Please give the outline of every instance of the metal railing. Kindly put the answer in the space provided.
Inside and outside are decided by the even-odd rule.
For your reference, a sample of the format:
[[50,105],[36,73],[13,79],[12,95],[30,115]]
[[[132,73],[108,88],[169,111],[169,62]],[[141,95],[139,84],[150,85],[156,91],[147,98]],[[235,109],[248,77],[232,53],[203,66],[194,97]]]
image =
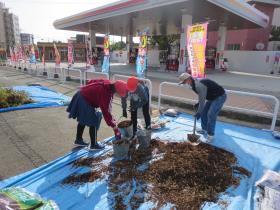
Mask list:
[[[223,109],[251,113],[257,114],[261,116],[270,117],[272,118],[272,121],[270,129],[272,131],[274,131],[277,119],[279,108],[279,100],[275,96],[255,93],[246,92],[231,90],[226,90],[227,93],[243,96],[250,96],[264,99],[268,99],[274,101],[274,105],[273,112],[270,112],[255,110],[233,106],[223,106]],[[163,94],[163,86],[182,87],[177,83],[165,82],[160,83],[158,98],[158,103],[157,108],[160,109],[161,103],[162,98],[176,99],[176,100],[188,102],[193,103],[197,102],[197,100],[190,99],[190,98],[174,96],[166,94]],[[105,73],[99,72],[92,72],[86,69],[82,70],[77,68],[60,68],[60,74],[62,77],[63,81],[66,81],[66,77],[69,71],[75,71],[79,72],[80,76],[80,84],[81,86],[85,84],[87,79],[86,76],[87,71],[91,73],[96,75],[100,75],[105,76],[109,80],[109,75]],[[152,84],[151,80],[142,78],[138,78],[139,80],[144,81],[148,85],[149,93],[149,99],[150,107],[152,107]],[[113,82],[118,78],[127,80],[131,76],[117,74],[113,74]],[[6,63],[12,67],[17,63],[10,61]],[[48,78],[50,78],[50,71],[48,71]],[[35,65],[35,69],[37,72],[37,65]]]
[[[142,78],[137,78],[140,80],[147,83],[149,91],[149,107],[152,107],[152,103],[151,105],[152,99],[152,84],[151,80]],[[113,81],[117,80],[116,79],[116,78],[125,79],[127,80],[130,76],[131,78],[131,76],[122,75],[118,74],[114,74],[113,77]]]
[[84,79],[83,77],[84,81],[84,84],[85,86],[88,79],[88,73],[98,77],[104,77],[109,80],[109,75],[108,73],[100,72],[93,71],[90,69],[88,69],[84,71]]
[[179,87],[182,88],[182,86],[181,86],[177,83],[166,82],[162,82],[161,84],[160,82],[159,90],[158,101],[158,105],[157,107],[159,111],[161,107],[161,99],[162,97],[166,98],[175,99],[182,101],[194,103],[198,101],[196,100],[195,100],[184,97],[173,96],[165,94],[162,94],[162,88],[164,85],[167,86]]
[[[93,74],[93,75],[105,77],[107,79],[109,79],[109,75],[105,73],[101,72],[96,72],[91,70],[93,69],[85,69],[75,68],[71,67],[73,68],[63,68],[64,76],[64,81],[66,81],[66,76],[77,78],[81,79],[80,80],[80,86],[86,85],[87,77],[87,73]],[[70,72],[73,71],[79,72],[80,77],[70,75]]]
[[77,78],[79,77],[73,76],[71,76],[70,73],[72,71],[80,72],[79,73],[80,75],[79,80],[80,78],[80,86],[83,86],[84,82],[83,81],[84,76],[83,78],[83,73],[80,69],[76,68],[62,68],[63,75],[64,77],[63,76],[63,81],[66,81],[66,77],[69,76],[70,78],[70,76],[73,77]]
[[275,102],[273,112],[268,112],[260,111],[249,109],[236,107],[230,106],[225,106],[226,109],[230,110],[234,110],[244,112],[248,112],[260,115],[267,117],[272,117],[272,121],[270,129],[272,131],[274,131],[277,119],[277,117],[279,109],[279,101],[275,96],[263,94],[253,93],[240,91],[230,90],[226,90],[227,93],[244,96],[251,96],[260,98],[265,99],[269,99]]
[[[278,113],[279,109],[279,101],[275,96],[262,94],[246,92],[231,90],[226,90],[227,93],[244,96],[251,96],[260,98],[273,100],[275,103],[274,107],[273,112],[268,112],[260,111],[244,108],[237,107],[231,106],[223,106],[223,110],[224,109],[243,112],[252,113],[267,117],[271,117],[272,121],[270,129],[272,131],[274,131],[276,123]],[[166,82],[162,82],[160,85],[159,89],[158,102],[158,109],[160,109],[161,105],[161,99],[162,97],[166,98],[175,99],[182,101],[190,102],[193,103],[198,101],[184,97],[181,97],[173,96],[161,93],[164,91],[162,90],[163,86],[166,86],[181,87],[180,85],[176,83]]]
[[[38,75],[37,71],[38,73],[38,67],[37,63],[29,63],[28,65],[27,72],[30,74],[34,74],[34,72],[35,70],[35,74]],[[34,65],[34,70],[33,68]]]

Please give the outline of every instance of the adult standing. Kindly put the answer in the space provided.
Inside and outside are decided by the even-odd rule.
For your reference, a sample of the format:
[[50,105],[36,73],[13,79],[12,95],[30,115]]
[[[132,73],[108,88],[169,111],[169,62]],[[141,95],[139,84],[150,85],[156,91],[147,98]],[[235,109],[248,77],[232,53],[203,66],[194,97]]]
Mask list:
[[211,142],[214,138],[215,133],[215,129],[217,117],[221,109],[227,98],[226,93],[223,87],[218,84],[215,81],[208,79],[195,80],[189,73],[183,73],[179,76],[180,84],[189,84],[192,89],[198,96],[198,102],[197,106],[198,108],[195,116],[197,119],[201,119],[201,124],[202,130],[198,130],[199,133],[207,135],[206,137],[208,142]]
[[[121,134],[111,113],[113,96],[116,92],[122,97],[126,96],[127,91],[127,87],[125,82],[118,80],[113,83],[109,80],[98,79],[100,80],[91,80],[87,85],[82,87],[73,97],[66,111],[69,112],[69,118],[77,119],[78,123],[77,128],[76,139],[74,144],[78,146],[88,146],[88,144],[84,142],[83,138],[82,138],[85,126],[89,126],[89,131],[91,143],[90,144],[89,150],[103,149],[105,147],[97,143],[97,132],[99,128],[101,121],[103,115],[106,122],[108,126],[112,127],[114,131],[116,139],[121,139]],[[96,109],[101,108],[101,112]]]

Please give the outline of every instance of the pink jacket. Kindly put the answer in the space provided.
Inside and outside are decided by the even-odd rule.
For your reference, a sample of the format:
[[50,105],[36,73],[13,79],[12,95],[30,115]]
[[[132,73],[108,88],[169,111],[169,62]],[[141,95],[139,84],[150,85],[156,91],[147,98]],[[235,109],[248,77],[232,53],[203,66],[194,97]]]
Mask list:
[[89,81],[87,85],[82,87],[80,91],[82,95],[87,102],[88,103],[95,108],[100,107],[101,110],[105,120],[108,126],[111,126],[112,128],[116,126],[116,122],[111,113],[112,105],[112,101],[114,93],[111,89],[110,86],[111,82],[112,81],[108,80],[98,79],[100,80],[93,80]]

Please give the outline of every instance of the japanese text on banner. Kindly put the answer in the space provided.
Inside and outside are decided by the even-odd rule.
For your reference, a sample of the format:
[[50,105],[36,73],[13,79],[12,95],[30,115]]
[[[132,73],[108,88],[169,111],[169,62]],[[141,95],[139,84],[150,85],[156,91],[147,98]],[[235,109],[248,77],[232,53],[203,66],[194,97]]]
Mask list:
[[204,78],[205,76],[205,53],[207,37],[207,29],[208,23],[203,23],[205,24],[199,24],[191,26],[188,26],[187,35],[187,48],[189,56],[189,62],[190,64],[192,77],[197,78]]

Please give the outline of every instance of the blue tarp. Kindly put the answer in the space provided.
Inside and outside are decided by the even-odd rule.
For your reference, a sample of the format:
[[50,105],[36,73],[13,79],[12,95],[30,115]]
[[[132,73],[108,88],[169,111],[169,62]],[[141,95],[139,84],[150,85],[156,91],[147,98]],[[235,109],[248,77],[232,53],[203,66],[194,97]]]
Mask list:
[[51,107],[58,106],[62,106],[66,104],[70,101],[70,97],[64,95],[58,92],[49,89],[49,88],[42,86],[15,86],[11,88],[18,91],[24,91],[28,93],[31,99],[32,99],[36,102],[34,103],[33,103],[22,105],[16,107],[12,107],[4,108],[0,109],[0,113],[3,112],[25,109],[38,108]]
[[[112,209],[112,193],[108,189],[106,178],[90,183],[78,186],[61,185],[62,180],[72,174],[83,173],[89,170],[86,167],[74,168],[70,165],[73,161],[82,157],[95,156],[99,156],[112,151],[112,146],[107,145],[104,150],[97,152],[89,152],[83,149],[72,152],[58,159],[36,169],[0,182],[0,188],[12,186],[20,186],[25,188],[30,191],[40,194],[45,199],[54,200],[61,209]],[[280,141],[273,138],[271,132],[257,129],[240,126],[227,123],[217,122],[216,137],[212,144],[217,147],[225,149],[234,153],[238,160],[239,165],[251,171],[253,175],[249,178],[243,178],[239,186],[235,189],[231,188],[227,190],[227,193],[221,195],[221,198],[229,203],[227,209],[232,209],[236,210],[245,209],[245,210],[256,209],[256,190],[255,183],[262,175],[267,168],[276,171],[280,171]],[[190,115],[185,114],[181,114],[176,118],[163,117],[172,120],[166,126],[166,128],[153,133],[153,138],[158,137],[167,140],[185,141],[188,133],[192,132],[193,121]],[[209,203],[203,207],[204,210],[223,209],[219,204]],[[154,204],[150,201],[141,205],[139,209],[147,209],[152,208]],[[170,205],[162,209],[170,209]],[[111,140],[107,139],[105,143]],[[136,188],[133,186],[132,191]],[[129,193],[129,196],[134,193]]]

